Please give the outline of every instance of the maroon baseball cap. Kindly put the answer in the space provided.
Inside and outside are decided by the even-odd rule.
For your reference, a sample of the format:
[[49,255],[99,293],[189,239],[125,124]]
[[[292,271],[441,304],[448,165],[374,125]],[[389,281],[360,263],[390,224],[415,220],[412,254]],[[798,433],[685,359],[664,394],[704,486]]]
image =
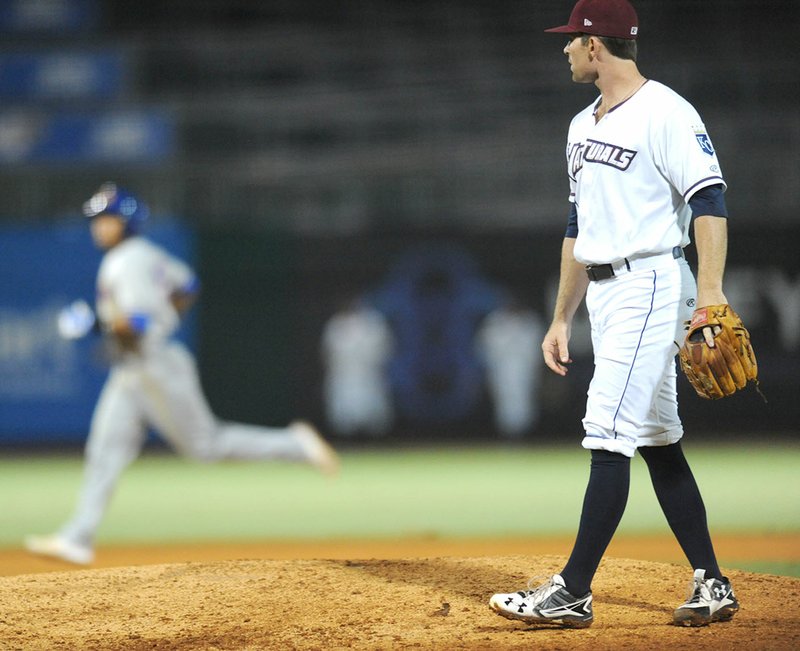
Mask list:
[[632,5],[626,0],[578,0],[571,13],[568,24],[562,26],[546,29],[545,32],[566,33],[574,34],[579,33],[633,40],[637,38],[638,32],[638,17]]

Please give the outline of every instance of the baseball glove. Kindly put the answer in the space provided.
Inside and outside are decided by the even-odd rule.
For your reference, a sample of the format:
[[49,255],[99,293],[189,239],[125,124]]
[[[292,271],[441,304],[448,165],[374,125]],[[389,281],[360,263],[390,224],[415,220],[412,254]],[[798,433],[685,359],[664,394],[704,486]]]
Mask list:
[[[758,389],[758,374],[756,358],[750,342],[750,335],[739,317],[729,305],[722,304],[697,308],[687,326],[687,334],[679,353],[682,369],[699,396],[708,399],[718,399],[728,396],[745,387],[748,382],[753,382]],[[709,347],[703,335],[703,328],[711,326],[713,330],[715,347]]]

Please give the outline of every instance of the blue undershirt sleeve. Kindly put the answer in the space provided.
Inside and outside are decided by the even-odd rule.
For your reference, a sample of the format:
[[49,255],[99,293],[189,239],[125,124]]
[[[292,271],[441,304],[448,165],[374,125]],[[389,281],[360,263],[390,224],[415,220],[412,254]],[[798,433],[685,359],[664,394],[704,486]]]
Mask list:
[[572,238],[576,238],[578,234],[577,211],[575,203],[571,203],[570,214],[569,212],[565,237]]
[[724,199],[723,186],[719,184],[708,186],[696,191],[689,200],[689,205],[692,211],[693,218],[705,215],[726,218],[728,217],[727,207]]

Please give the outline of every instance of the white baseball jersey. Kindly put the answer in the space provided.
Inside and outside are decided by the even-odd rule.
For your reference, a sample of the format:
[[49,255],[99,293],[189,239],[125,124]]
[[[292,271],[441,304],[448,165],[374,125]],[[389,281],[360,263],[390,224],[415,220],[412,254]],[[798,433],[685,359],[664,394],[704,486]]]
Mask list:
[[714,149],[699,114],[686,100],[659,82],[648,80],[633,96],[613,108],[595,124],[594,113],[599,102],[595,102],[574,117],[569,129],[567,151],[570,197],[577,209],[579,230],[574,250],[576,260],[584,264],[605,264],[639,255],[666,252],[689,243],[688,233],[691,214],[688,201],[697,190],[715,184],[725,185]]
[[195,281],[193,272],[186,264],[151,242],[141,237],[130,237],[107,252],[101,263],[97,280],[97,299],[96,308],[100,320],[107,323],[120,316],[128,318],[136,316],[145,318],[147,323],[141,344],[143,352],[154,349],[172,335],[179,325],[181,319],[170,298],[173,292],[190,288]]

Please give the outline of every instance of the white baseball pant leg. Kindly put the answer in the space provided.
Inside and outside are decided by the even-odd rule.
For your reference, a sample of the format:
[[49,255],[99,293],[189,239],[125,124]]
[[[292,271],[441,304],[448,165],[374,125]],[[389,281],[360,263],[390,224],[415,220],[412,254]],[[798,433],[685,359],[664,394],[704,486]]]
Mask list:
[[73,516],[60,530],[58,534],[69,540],[80,544],[91,545],[119,478],[126,467],[139,456],[146,435],[138,393],[136,378],[123,367],[115,367],[111,371],[102,390],[93,414],[90,431],[85,448],[84,475],[77,504]]
[[163,437],[180,453],[198,460],[211,462],[224,459],[247,460],[279,459],[293,461],[306,461],[306,451],[291,428],[274,428],[220,421],[214,416],[203,393],[194,358],[180,342],[170,342],[158,355],[149,357],[144,363],[141,377],[142,397],[148,420]]
[[595,371],[588,391],[587,408],[583,422],[585,434],[582,444],[586,449],[602,449],[632,457],[638,447],[667,445],[677,442],[683,436],[683,428],[678,414],[675,358],[678,342],[682,341],[685,321],[691,317],[696,295],[696,284],[688,264],[682,259],[661,262],[656,269],[629,272],[603,281],[591,282],[587,292],[587,306],[590,317],[595,358]]
[[84,478],[74,515],[60,530],[59,534],[71,541],[91,545],[120,476],[127,466],[139,456],[146,437],[145,424],[153,426],[179,453],[203,461],[215,461],[223,459],[255,460],[276,459],[306,461],[307,452],[291,428],[270,428],[217,421],[209,408],[202,391],[193,358],[181,344],[173,343],[150,358],[128,360],[113,367],[95,408],[85,452]]

